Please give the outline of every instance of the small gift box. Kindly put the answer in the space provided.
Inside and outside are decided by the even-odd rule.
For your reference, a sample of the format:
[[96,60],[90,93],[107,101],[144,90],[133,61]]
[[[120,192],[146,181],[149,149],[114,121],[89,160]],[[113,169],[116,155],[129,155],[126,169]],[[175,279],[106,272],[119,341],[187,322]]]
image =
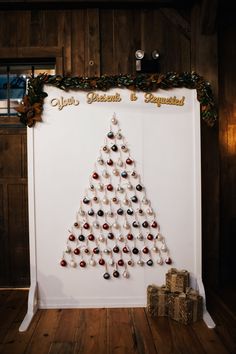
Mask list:
[[189,272],[186,270],[178,270],[174,268],[171,268],[166,274],[166,285],[167,289],[171,292],[177,292],[181,293],[186,291],[186,289],[189,285]]
[[156,316],[167,316],[168,314],[168,297],[170,293],[168,289],[163,285],[164,286],[149,285],[147,289],[147,309],[151,316],[155,317]]

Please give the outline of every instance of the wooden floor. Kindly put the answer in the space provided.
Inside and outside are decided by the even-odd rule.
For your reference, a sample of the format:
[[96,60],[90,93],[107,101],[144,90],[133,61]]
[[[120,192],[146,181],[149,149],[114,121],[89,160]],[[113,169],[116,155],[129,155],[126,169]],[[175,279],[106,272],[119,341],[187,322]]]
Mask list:
[[24,353],[31,354],[68,354],[72,353],[99,354],[119,354],[170,353],[197,354],[206,353],[213,354],[236,353],[236,320],[234,314],[229,312],[223,304],[219,302],[212,294],[209,309],[218,326],[213,330],[208,329],[202,321],[189,326],[182,325],[166,318],[152,319],[143,308],[123,309],[94,309],[38,310],[28,330],[22,334],[18,330],[26,311],[28,290],[0,290],[0,354],[20,354]]

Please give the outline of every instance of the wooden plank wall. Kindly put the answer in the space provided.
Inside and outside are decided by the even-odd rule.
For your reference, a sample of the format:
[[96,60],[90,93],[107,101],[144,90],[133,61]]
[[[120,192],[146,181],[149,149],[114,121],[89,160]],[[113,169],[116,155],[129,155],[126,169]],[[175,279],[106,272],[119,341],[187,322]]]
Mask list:
[[[212,65],[215,65],[216,44],[215,39],[202,37],[198,30],[198,24],[197,20],[199,8],[194,11],[192,19],[188,10],[180,12],[173,8],[149,8],[145,9],[132,7],[134,8],[85,8],[69,10],[38,10],[0,11],[0,59],[7,58],[56,57],[57,72],[66,75],[90,76],[104,74],[135,73],[135,51],[141,48],[145,50],[149,56],[154,49],[158,49],[161,55],[160,68],[161,72],[174,71],[180,72],[194,69],[210,79],[216,87],[217,80],[216,76],[217,66],[212,72]],[[212,169],[210,164],[203,176],[203,191],[208,190],[209,201],[203,212],[203,244],[208,253],[209,249],[212,259],[205,255],[207,267],[211,269],[210,273],[206,272],[213,283],[217,279],[218,246],[218,192],[217,188],[218,178],[217,162],[214,158],[216,142],[215,138],[217,133],[203,128],[203,165],[205,169],[208,160],[216,162]],[[7,210],[3,216],[2,226],[4,233],[8,233],[10,225],[6,215],[20,212],[18,208],[14,211],[8,207],[10,199],[19,198],[17,192],[11,188],[11,196],[3,192],[4,176],[0,173],[0,202]],[[22,133],[22,128],[15,134],[7,134],[7,146],[14,146]],[[10,149],[7,154],[1,155],[3,165],[8,164],[8,157]],[[28,256],[28,243],[22,240],[26,259]],[[18,158],[23,165],[24,156],[14,153],[17,165]],[[8,257],[15,257],[6,247],[5,251]],[[23,215],[26,215],[26,202],[22,204]],[[15,120],[5,120],[1,124],[11,124]],[[15,233],[11,236],[16,242],[19,235]],[[26,224],[26,220],[22,215],[22,225]],[[15,283],[6,278],[5,283]],[[199,40],[201,40],[201,52],[199,52]],[[21,176],[18,181],[20,186],[22,181]],[[5,273],[3,268],[2,277]],[[2,278],[1,284],[5,282]],[[202,200],[206,203],[206,198]],[[24,239],[21,234],[20,239]]]
[[221,194],[220,207],[221,237],[220,241],[221,275],[221,281],[223,284],[231,287],[236,284],[235,263],[236,233],[236,88],[235,84],[236,78],[236,71],[235,67],[236,57],[236,48],[233,44],[235,40],[236,32],[235,12],[233,7],[231,13],[226,8],[222,14],[220,23],[219,44],[219,60],[220,58],[219,75],[220,80],[219,89],[219,121],[220,133],[219,137],[220,145],[220,165],[221,169],[220,180],[220,188]]

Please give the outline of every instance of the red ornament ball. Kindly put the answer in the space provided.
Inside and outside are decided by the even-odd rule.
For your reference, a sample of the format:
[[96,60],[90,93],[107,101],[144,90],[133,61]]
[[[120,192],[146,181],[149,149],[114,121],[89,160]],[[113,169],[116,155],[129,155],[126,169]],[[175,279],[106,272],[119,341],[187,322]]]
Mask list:
[[90,227],[89,223],[86,223],[83,225],[84,229],[89,229]]
[[124,263],[123,259],[119,259],[121,260],[117,260],[119,261],[117,262],[119,266],[123,266],[124,264]]
[[126,162],[128,165],[132,165],[133,161],[132,159],[128,158],[127,157]]
[[109,228],[109,225],[106,223],[103,224],[103,229],[106,230],[110,229]]
[[110,191],[114,190],[113,189],[113,188],[112,184],[108,184],[107,186],[107,190]]
[[129,233],[127,236],[128,241],[129,240],[133,240],[133,235]]
[[112,159],[108,159],[107,161],[107,165],[112,166],[113,164],[113,160]]
[[75,248],[74,250],[74,254],[77,255],[81,254],[80,253],[80,249],[79,248]]
[[95,247],[93,250],[94,255],[95,254],[99,254],[99,252],[100,252],[98,247]]
[[165,259],[165,263],[169,265],[172,264],[172,261],[170,257],[168,257]]
[[72,233],[70,236],[69,234],[69,239],[70,241],[74,241],[75,239],[75,237]]
[[86,267],[86,262],[82,260],[80,263],[80,267],[82,267],[82,268]]
[[156,221],[153,221],[151,225],[152,228],[157,228],[158,225]]
[[94,241],[95,238],[93,234],[90,234],[89,233],[88,238],[90,241]]
[[148,247],[144,247],[142,251],[144,254],[148,254],[149,252],[149,251]]
[[98,173],[96,172],[95,171],[92,175],[93,180],[94,179],[98,179],[99,177]]
[[123,252],[125,253],[129,253],[129,249],[125,246],[124,248],[123,246]]
[[62,259],[60,263],[60,264],[62,267],[66,267],[67,265],[67,264],[66,260]]
[[120,251],[118,246],[114,246],[113,251],[115,253],[119,253],[119,251]]
[[153,240],[154,236],[152,234],[148,234],[147,237],[148,240]]
[[102,258],[99,259],[99,264],[102,265],[106,264],[105,263],[105,260]]
[[114,240],[114,234],[112,233],[108,233],[108,236],[107,234],[108,239],[112,240],[113,238]]

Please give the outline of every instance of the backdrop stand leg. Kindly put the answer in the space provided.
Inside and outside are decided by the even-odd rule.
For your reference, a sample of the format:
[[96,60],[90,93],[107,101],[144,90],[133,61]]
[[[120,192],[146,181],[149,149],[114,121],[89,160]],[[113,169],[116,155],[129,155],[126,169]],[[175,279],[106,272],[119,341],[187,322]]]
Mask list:
[[203,298],[203,319],[206,324],[208,328],[213,329],[215,326],[215,324],[212,318],[207,310],[206,305],[206,298],[204,286],[201,277],[198,277],[197,282],[199,293]]
[[30,286],[30,288],[28,298],[28,306],[27,313],[22,322],[19,328],[19,331],[22,332],[26,331],[28,328],[38,308],[37,291],[37,283],[35,283]]

